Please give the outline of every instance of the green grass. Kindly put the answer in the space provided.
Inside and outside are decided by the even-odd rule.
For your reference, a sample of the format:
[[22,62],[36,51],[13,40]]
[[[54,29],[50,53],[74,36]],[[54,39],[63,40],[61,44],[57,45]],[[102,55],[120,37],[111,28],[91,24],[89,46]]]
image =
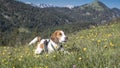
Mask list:
[[77,68],[119,68],[120,66],[120,29],[120,25],[118,22],[117,24],[105,25],[106,26],[92,27],[94,28],[84,30],[69,34],[69,38],[68,42],[64,45],[65,49],[69,51],[71,53],[69,54],[58,53],[46,54],[38,55],[34,55],[34,52],[35,46],[31,46],[29,47],[26,45],[18,47],[6,47],[8,46],[2,47],[1,45],[0,50],[0,67],[5,68],[73,68],[74,66]]

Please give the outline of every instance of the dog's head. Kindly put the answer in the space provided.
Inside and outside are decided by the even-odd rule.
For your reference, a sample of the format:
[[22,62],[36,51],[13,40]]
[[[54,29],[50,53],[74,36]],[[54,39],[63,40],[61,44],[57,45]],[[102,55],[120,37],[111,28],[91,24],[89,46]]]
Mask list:
[[68,38],[62,30],[56,30],[51,36],[51,40],[55,42],[56,43],[62,43],[67,41],[68,39]]

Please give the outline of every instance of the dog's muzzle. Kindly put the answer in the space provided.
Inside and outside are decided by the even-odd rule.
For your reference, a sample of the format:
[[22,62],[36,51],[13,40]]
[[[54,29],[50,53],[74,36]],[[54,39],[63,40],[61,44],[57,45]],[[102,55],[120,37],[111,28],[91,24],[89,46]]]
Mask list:
[[65,41],[63,42],[67,42],[68,38],[69,37],[65,37]]

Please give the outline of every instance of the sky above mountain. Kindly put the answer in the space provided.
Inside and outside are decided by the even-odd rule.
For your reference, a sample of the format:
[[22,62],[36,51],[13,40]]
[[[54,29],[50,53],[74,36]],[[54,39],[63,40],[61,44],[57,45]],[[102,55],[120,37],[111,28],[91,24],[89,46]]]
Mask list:
[[[95,0],[18,0],[26,3],[32,3],[37,5],[40,4],[48,4],[57,6],[62,7],[67,7],[80,6],[84,4],[90,3],[91,2]],[[98,0],[100,1],[107,5],[108,7],[113,8],[115,7],[120,9],[120,0]]]

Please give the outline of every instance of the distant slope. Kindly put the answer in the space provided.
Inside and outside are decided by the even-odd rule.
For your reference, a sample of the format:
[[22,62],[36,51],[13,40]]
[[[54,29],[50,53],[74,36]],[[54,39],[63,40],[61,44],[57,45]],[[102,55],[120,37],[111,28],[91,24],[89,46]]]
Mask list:
[[51,8],[45,8],[41,9],[43,8],[34,7],[28,4],[24,4],[24,3],[12,0],[1,0],[0,3],[1,10],[0,8],[1,13],[0,13],[2,17],[3,17],[14,25],[19,26],[25,27],[32,28],[37,26],[41,28],[44,26],[51,26],[65,23],[67,19],[69,22],[69,20],[73,20],[71,19],[64,14],[56,11],[55,9]]
[[91,25],[103,24],[110,23],[108,22],[116,19],[120,17],[120,10],[118,9],[111,9],[109,8],[101,2],[99,1],[95,1],[91,3],[83,5],[84,6],[78,6],[70,9],[65,7],[48,7],[42,8],[33,6],[29,4],[25,4],[25,3],[14,0],[0,0],[0,32],[2,37],[1,38],[0,44],[7,45],[14,45],[15,43],[20,44],[28,42],[31,38],[37,35],[42,35],[40,36],[48,37],[52,31],[56,30],[57,29],[62,29],[66,31],[67,32],[72,32],[77,31],[84,28],[89,28],[90,24]]

